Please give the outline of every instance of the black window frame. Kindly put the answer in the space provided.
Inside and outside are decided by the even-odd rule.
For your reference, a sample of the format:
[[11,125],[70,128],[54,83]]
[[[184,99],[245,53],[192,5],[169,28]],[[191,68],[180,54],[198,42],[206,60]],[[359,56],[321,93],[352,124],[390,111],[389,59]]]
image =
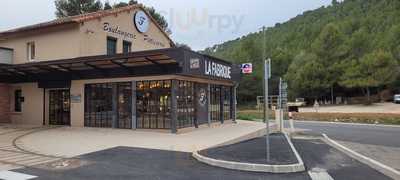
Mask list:
[[[107,35],[106,48],[106,54],[109,55],[113,55],[117,54],[118,39],[114,37],[108,36]],[[110,44],[111,40],[113,42],[115,46],[113,52],[110,51],[112,51],[111,48]]]
[[22,112],[22,101],[23,103],[22,90],[20,89],[16,90],[14,92],[14,112]]
[[[132,50],[132,43],[133,42],[129,41],[124,40],[123,43],[123,53],[126,54],[131,52]],[[128,49],[125,48],[129,47],[128,48]]]

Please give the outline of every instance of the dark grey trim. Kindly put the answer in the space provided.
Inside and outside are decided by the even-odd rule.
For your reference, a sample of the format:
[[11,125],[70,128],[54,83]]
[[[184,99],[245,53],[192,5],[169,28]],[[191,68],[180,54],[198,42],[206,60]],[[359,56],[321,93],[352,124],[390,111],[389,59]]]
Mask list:
[[118,126],[118,106],[117,108],[118,104],[118,91],[117,84],[115,83],[111,86],[113,87],[112,90],[112,109],[113,113],[112,118],[112,128],[117,128]]
[[211,115],[210,108],[211,96],[210,98],[211,94],[210,92],[211,90],[210,84],[207,84],[207,104],[208,120],[208,126],[211,126]]
[[173,133],[177,133],[177,96],[176,98],[177,94],[178,82],[177,80],[172,80],[171,85],[171,132]]
[[1,47],[0,48],[0,49],[13,51],[15,50],[11,48]]
[[137,105],[136,107],[137,99],[136,82],[137,81],[132,81],[132,108],[131,106],[132,110],[132,129],[137,129]]
[[220,113],[219,114],[222,125],[224,122],[224,95],[223,97],[224,93],[224,89],[221,85],[220,87],[220,98],[219,96],[220,100],[219,98],[220,103],[220,107],[219,109]]
[[43,122],[42,123],[44,127],[46,120],[46,108],[45,103],[46,105],[46,97],[45,99],[46,95],[45,91],[46,93],[46,88],[43,88]]

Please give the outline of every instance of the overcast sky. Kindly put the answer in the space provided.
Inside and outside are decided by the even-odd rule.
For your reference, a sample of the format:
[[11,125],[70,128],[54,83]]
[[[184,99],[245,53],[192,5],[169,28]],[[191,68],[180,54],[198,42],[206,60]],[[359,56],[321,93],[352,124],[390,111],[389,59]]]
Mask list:
[[[166,17],[170,26],[172,33],[171,37],[174,41],[187,44],[197,51],[205,48],[225,41],[234,39],[252,32],[258,31],[260,27],[265,26],[269,27],[279,23],[284,22],[307,10],[312,10],[331,3],[331,0],[138,0],[143,4],[154,7]],[[54,0],[2,0],[2,7],[0,13],[0,31],[50,20],[55,18],[54,12],[55,12]],[[119,0],[108,0],[111,4]],[[120,0],[126,2],[129,0]]]

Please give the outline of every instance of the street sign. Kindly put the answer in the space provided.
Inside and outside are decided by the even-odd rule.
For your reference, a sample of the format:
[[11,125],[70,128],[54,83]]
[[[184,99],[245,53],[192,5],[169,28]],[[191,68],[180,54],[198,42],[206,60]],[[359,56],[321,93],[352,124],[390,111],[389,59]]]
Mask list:
[[245,74],[251,74],[253,72],[252,63],[245,63],[241,65],[242,73]]

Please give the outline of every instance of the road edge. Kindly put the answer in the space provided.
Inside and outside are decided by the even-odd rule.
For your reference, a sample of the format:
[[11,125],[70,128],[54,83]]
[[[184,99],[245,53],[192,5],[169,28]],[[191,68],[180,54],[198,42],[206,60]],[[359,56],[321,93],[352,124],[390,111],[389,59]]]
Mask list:
[[388,176],[394,179],[400,179],[400,172],[386,165],[368,157],[354,151],[331,139],[325,134],[323,132],[323,137],[322,139],[324,142],[337,149],[351,157],[365,164],[387,176]]

